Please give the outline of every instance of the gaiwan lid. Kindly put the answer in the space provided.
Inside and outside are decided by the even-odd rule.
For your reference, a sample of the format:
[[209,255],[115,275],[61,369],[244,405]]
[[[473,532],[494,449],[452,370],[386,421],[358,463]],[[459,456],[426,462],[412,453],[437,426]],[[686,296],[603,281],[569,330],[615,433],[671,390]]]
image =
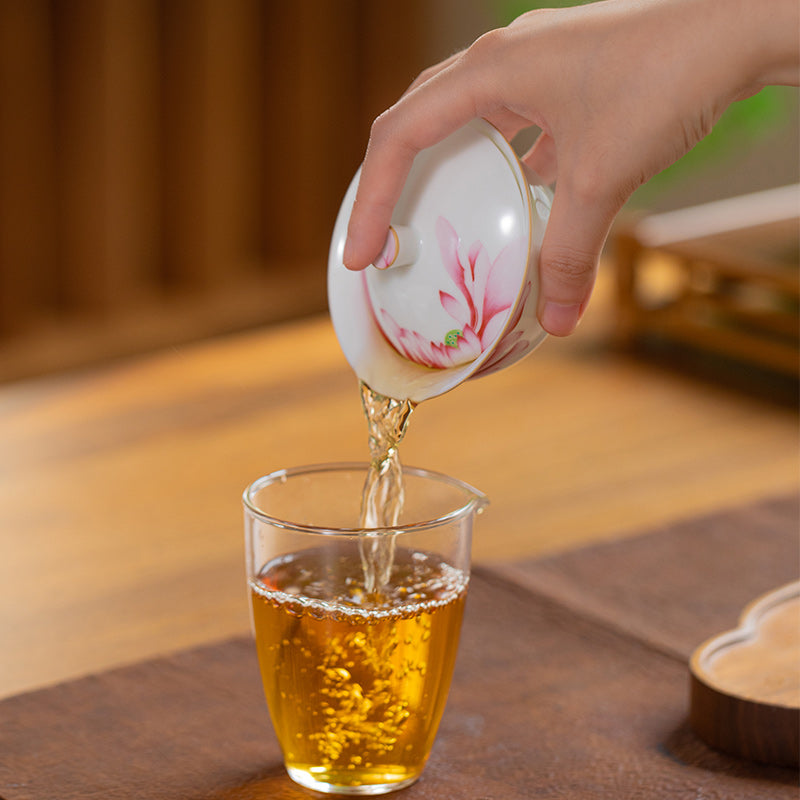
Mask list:
[[357,172],[343,200],[333,233],[328,263],[328,289],[331,318],[342,349],[357,376],[375,391],[392,398],[420,401],[449,391],[468,378],[489,373],[515,362],[533,350],[546,337],[536,318],[539,251],[553,197],[548,187],[531,183],[509,143],[491,124],[476,119],[440,143],[418,153],[394,211],[385,249],[377,261],[362,271],[349,271],[343,264],[344,243],[361,171]]

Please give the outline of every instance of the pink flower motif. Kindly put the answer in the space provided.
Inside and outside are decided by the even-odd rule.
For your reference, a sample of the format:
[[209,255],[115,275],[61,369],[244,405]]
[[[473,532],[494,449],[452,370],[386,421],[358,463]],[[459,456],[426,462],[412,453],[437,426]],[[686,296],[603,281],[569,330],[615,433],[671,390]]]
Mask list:
[[512,363],[520,358],[528,349],[531,343],[529,339],[525,338],[523,331],[516,329],[521,317],[522,312],[531,290],[531,284],[529,280],[525,285],[515,316],[508,326],[508,331],[496,345],[494,351],[475,373],[475,377],[493,372],[501,368],[507,363]]
[[[434,368],[444,368],[466,363],[473,360],[491,346],[506,324],[509,311],[516,301],[518,292],[518,264],[521,257],[520,242],[515,242],[505,247],[492,263],[483,245],[477,241],[469,248],[466,263],[462,261],[459,251],[459,237],[450,223],[440,216],[435,228],[443,263],[457,290],[454,294],[440,290],[439,299],[443,308],[453,319],[458,327],[448,332],[443,341],[438,343],[426,339],[417,332],[401,327],[385,309],[381,308],[379,321],[388,339],[403,356],[417,363]],[[503,354],[492,355],[492,363],[501,360],[517,347],[522,333],[503,337]],[[530,289],[529,283],[525,289],[523,303]],[[521,312],[521,302],[517,311],[517,319]]]

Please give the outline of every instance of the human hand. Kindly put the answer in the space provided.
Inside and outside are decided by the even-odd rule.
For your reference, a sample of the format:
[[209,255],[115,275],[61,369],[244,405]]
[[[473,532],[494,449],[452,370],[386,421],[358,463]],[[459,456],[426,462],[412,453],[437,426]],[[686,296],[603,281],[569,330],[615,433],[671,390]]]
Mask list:
[[464,51],[422,73],[397,103],[374,121],[349,226],[343,262],[351,269],[363,269],[377,257],[384,244],[393,209],[417,152],[438,142],[476,116],[489,120],[510,140],[523,128],[537,126],[542,133],[521,160],[549,183],[556,180],[555,197],[540,255],[539,321],[553,335],[571,334],[585,309],[593,287],[599,256],[614,218],[635,189],[690,149],[709,132],[727,105],[771,83],[798,83],[798,0],[773,0],[768,5],[735,0],[609,0],[574,8],[528,12],[506,28],[487,33]]

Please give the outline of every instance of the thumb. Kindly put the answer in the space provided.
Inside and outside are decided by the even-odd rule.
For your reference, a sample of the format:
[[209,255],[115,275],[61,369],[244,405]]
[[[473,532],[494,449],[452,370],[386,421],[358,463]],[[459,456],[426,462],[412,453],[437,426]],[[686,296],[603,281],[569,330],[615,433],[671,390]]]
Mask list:
[[603,201],[598,195],[570,192],[563,184],[557,187],[539,258],[539,285],[538,318],[543,328],[552,335],[565,336],[573,332],[586,308],[594,285],[600,255],[612,222],[619,208]]

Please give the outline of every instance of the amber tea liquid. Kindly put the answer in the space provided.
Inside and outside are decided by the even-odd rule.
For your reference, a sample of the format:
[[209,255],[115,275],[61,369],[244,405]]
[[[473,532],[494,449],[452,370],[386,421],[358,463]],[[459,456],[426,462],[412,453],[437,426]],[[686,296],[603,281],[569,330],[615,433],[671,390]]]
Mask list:
[[250,582],[259,661],[272,719],[290,776],[308,786],[308,779],[335,786],[403,785],[414,781],[423,769],[444,708],[454,665],[468,578],[464,573],[423,554],[394,551],[388,585],[380,599],[370,599],[364,588],[362,563],[358,557],[325,549],[307,550],[267,564],[258,577]]
[[361,384],[362,402],[369,432],[370,465],[362,490],[359,518],[352,521],[357,541],[334,543],[281,556],[263,565],[250,583],[256,643],[267,702],[289,775],[297,782],[315,788],[365,794],[408,785],[418,778],[428,757],[445,705],[454,665],[469,574],[447,564],[435,555],[397,547],[397,534],[391,531],[400,521],[404,500],[403,474],[397,450],[415,405],[376,394]]

